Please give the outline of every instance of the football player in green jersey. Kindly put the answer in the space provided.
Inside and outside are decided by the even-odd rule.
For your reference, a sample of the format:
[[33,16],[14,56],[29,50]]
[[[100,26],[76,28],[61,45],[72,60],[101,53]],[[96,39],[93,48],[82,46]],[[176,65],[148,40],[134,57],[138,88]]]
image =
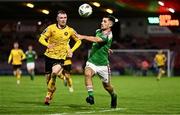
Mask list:
[[34,80],[34,76],[35,72],[34,74],[35,64],[35,60],[37,59],[37,55],[35,51],[34,52],[33,47],[34,46],[30,45],[29,44],[28,49],[25,53],[26,55],[26,63],[28,72],[30,76],[31,80]]
[[111,28],[115,22],[115,18],[112,16],[106,16],[108,17],[103,17],[101,24],[101,29],[98,29],[96,32],[96,36],[89,36],[77,34],[78,38],[87,40],[88,41],[93,42],[90,54],[86,63],[85,70],[85,83],[88,93],[88,97],[86,98],[86,102],[92,105],[92,104],[96,103],[94,101],[93,86],[92,79],[95,74],[98,74],[100,77],[101,78],[104,89],[110,94],[111,98],[111,108],[116,108],[117,106],[117,95],[114,90],[111,84],[110,75],[111,75],[110,70],[108,57],[109,53],[108,54],[112,41],[112,39],[113,37]]

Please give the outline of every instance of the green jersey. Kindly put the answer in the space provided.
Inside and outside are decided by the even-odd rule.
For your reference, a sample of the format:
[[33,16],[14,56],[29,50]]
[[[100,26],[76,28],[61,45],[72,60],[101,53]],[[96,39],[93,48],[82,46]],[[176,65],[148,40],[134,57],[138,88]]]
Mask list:
[[37,56],[36,52],[34,51],[26,51],[26,61],[27,63],[34,62],[35,62],[35,60]]
[[96,37],[98,37],[102,39],[104,41],[102,42],[94,42],[92,45],[91,51],[89,56],[88,58],[88,62],[90,62],[98,66],[105,66],[109,64],[108,56],[108,54],[109,56],[108,51],[111,45],[112,41],[112,32],[110,32],[105,35],[101,32],[103,31],[99,29],[96,32]]

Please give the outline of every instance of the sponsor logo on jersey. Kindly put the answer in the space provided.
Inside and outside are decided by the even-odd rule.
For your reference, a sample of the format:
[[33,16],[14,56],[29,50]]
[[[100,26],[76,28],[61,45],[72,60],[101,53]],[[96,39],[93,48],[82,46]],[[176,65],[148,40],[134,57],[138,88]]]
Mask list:
[[67,36],[68,34],[68,32],[65,32],[64,35]]

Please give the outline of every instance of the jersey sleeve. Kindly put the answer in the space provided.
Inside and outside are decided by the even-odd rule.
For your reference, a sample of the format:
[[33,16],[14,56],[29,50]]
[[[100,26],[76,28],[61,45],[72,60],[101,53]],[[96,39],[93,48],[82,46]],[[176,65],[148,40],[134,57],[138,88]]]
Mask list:
[[33,55],[36,55],[36,51],[32,51]]
[[8,59],[8,63],[10,63],[12,59],[12,49],[11,51]]
[[51,26],[49,26],[40,34],[46,37],[47,38],[51,36]]
[[22,60],[26,58],[26,56],[23,51],[24,50],[20,50],[22,56]]
[[28,52],[28,51],[26,51],[25,53],[27,56]]
[[77,38],[79,37],[76,36],[76,32],[73,28],[72,30],[71,37],[74,39],[75,43],[71,50],[72,50],[73,53],[81,44],[81,40]]
[[97,29],[96,32],[97,33],[101,31],[101,29]]
[[39,41],[42,45],[47,46],[48,46],[48,42],[45,40],[48,39],[51,35],[51,29],[49,25],[41,34],[41,35],[39,39]]
[[36,51],[33,51],[33,53],[35,57],[36,60],[38,56],[37,55]]

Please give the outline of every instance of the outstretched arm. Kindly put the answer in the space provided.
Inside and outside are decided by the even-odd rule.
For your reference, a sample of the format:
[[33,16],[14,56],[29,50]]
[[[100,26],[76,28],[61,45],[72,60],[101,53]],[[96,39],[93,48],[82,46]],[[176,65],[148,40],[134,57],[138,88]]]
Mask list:
[[91,42],[103,42],[103,40],[101,38],[93,36],[88,36],[84,35],[76,34],[79,39],[84,39]]

